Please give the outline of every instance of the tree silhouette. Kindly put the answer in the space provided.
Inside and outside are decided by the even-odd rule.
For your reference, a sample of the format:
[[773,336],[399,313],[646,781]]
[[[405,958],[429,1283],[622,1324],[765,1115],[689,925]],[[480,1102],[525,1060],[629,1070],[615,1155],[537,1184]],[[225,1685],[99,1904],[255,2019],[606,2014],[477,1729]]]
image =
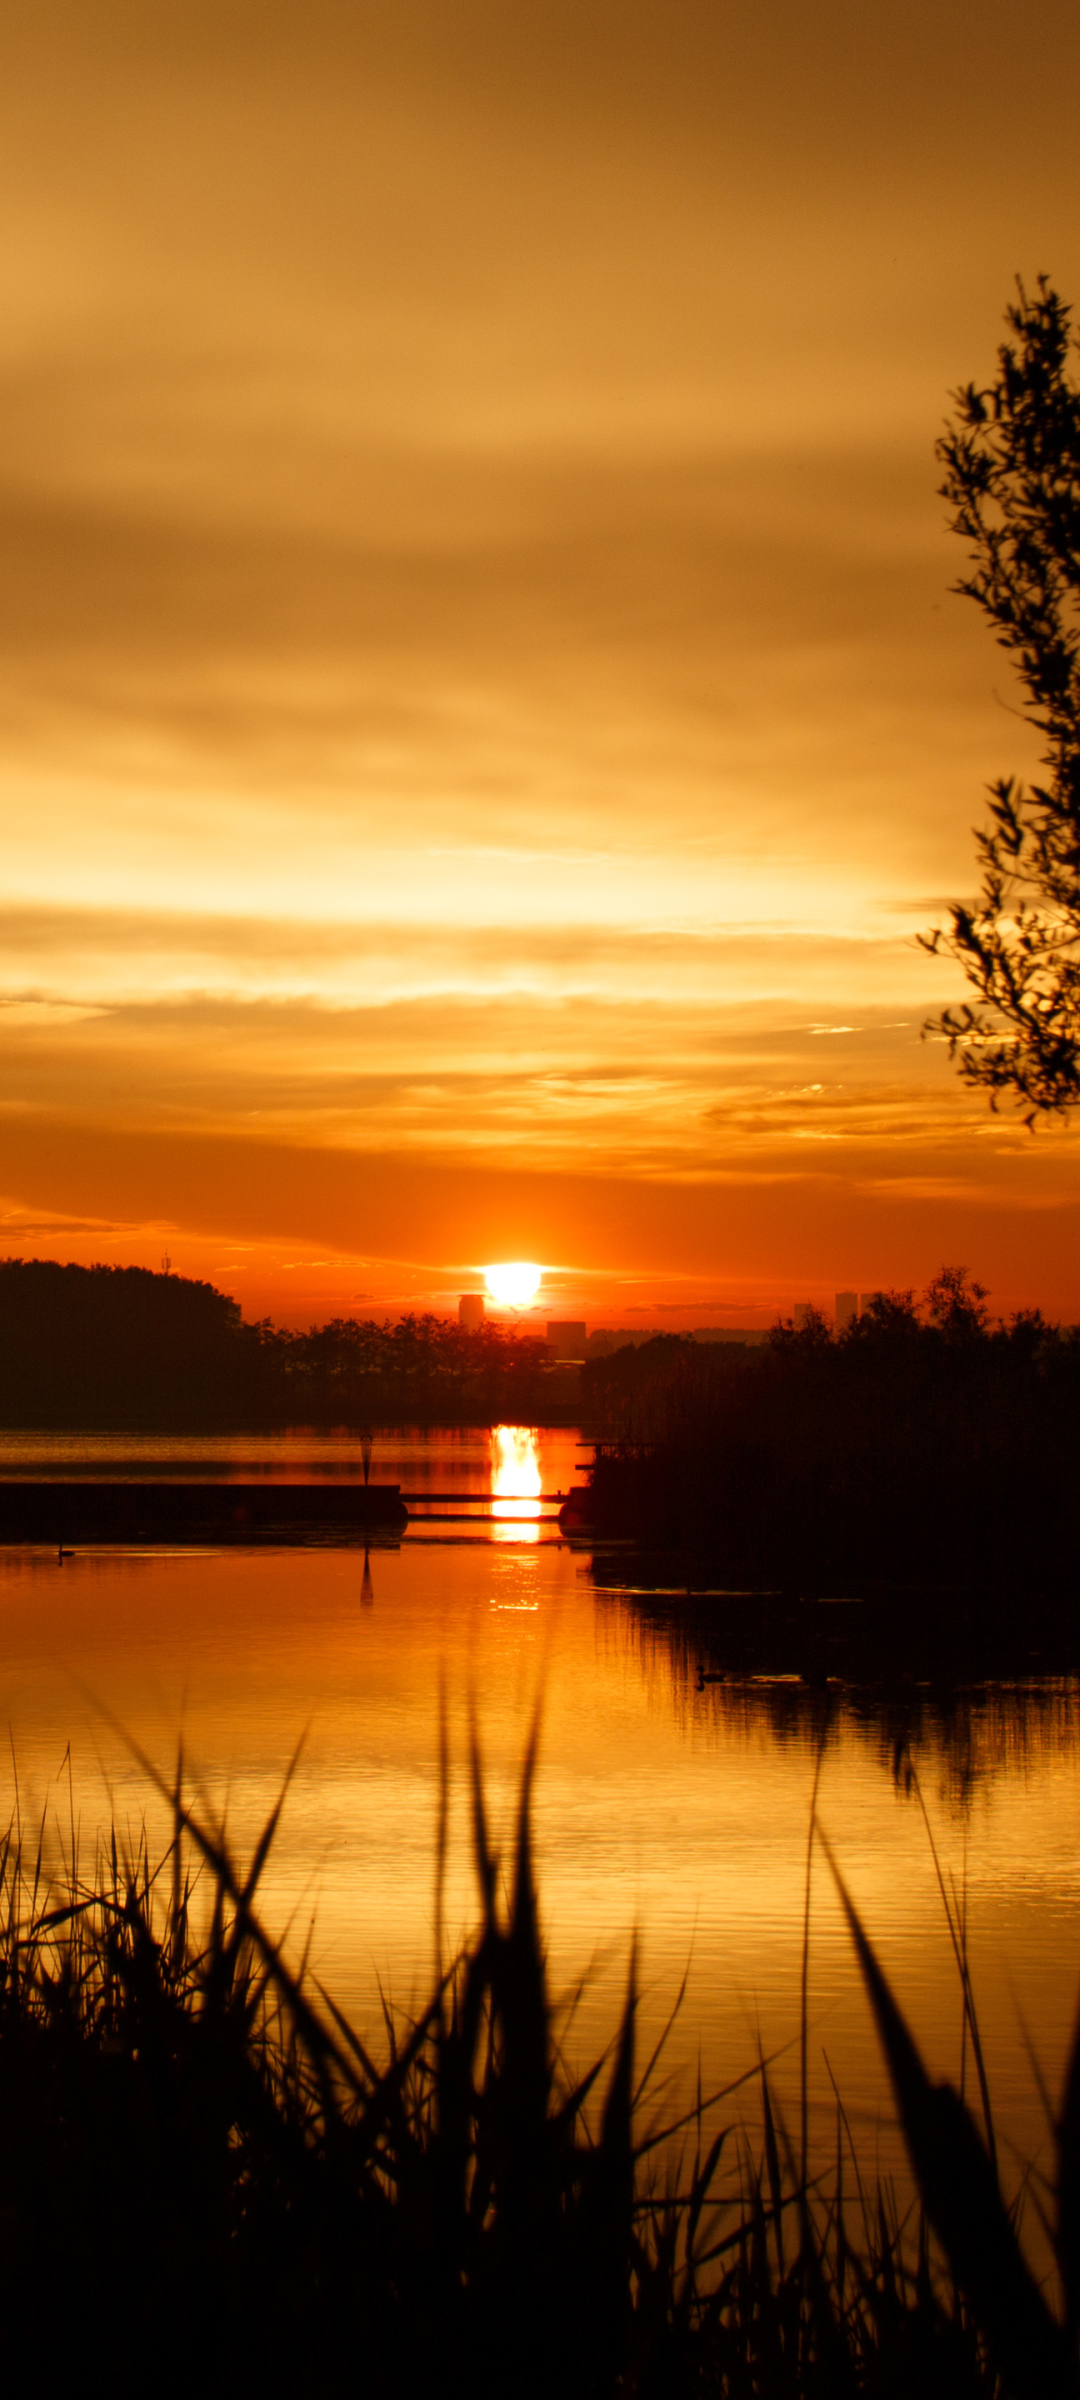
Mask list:
[[1027,1121],[1080,1103],[1080,390],[1069,377],[1070,311],[1043,276],[1030,296],[1018,278],[1018,299],[1005,312],[1013,338],[1000,346],[996,381],[985,391],[970,383],[954,395],[957,415],[938,445],[952,527],[969,545],[972,569],[954,588],[976,600],[1014,661],[1026,696],[1023,713],[1044,739],[1044,781],[1027,786],[1011,775],[990,785],[990,823],[975,834],[983,888],[974,905],[953,904],[949,925],[922,937],[924,948],[960,962],[978,1001],[945,1010],[924,1029],[943,1034],[965,1080],[989,1090],[992,1107],[1003,1093],[1023,1107]]
[[930,1324],[952,1341],[967,1340],[984,1336],[989,1328],[989,1314],[985,1304],[988,1297],[987,1287],[972,1278],[963,1266],[944,1266],[927,1288],[925,1299]]

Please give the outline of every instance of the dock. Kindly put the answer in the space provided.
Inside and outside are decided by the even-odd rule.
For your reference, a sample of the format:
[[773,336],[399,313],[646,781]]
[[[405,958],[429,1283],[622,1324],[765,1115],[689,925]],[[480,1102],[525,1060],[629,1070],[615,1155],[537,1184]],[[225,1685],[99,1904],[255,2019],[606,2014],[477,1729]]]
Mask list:
[[262,1538],[300,1539],[311,1534],[363,1537],[365,1531],[401,1531],[409,1520],[399,1485],[371,1484],[206,1481],[94,1479],[85,1481],[44,1479],[0,1481],[0,1543],[66,1546],[91,1544],[241,1542]]

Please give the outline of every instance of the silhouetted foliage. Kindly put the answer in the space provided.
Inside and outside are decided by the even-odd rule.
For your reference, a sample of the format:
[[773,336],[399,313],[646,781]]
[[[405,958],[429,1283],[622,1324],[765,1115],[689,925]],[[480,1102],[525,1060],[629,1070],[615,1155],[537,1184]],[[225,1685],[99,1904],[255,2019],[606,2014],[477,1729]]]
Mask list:
[[381,1324],[342,1318],[304,1333],[242,1321],[238,1305],[209,1284],[141,1269],[0,1260],[0,1424],[13,1427],[210,1429],[232,1425],[534,1422],[550,1395],[545,1343],[494,1322],[471,1329],[428,1313]]
[[979,604],[1017,668],[1026,696],[1024,713],[1045,741],[1046,782],[1026,787],[1013,776],[990,786],[990,824],[975,836],[983,888],[975,905],[954,904],[949,928],[925,937],[925,946],[959,961],[982,1006],[948,1009],[926,1029],[943,1032],[966,1080],[1017,1100],[1031,1124],[1041,1111],[1066,1109],[1080,1100],[1080,389],[1067,377],[1071,313],[1043,276],[1031,296],[1021,284],[1006,317],[1015,339],[1000,347],[998,377],[988,390],[970,384],[956,393],[957,417],[938,447],[952,527],[968,543],[973,569],[956,588]]
[[213,2389],[423,2400],[433,2391],[564,2400],[762,2400],[1062,2399],[1075,2390],[1078,2051],[1068,2065],[1046,2221],[1066,2300],[1061,2320],[1036,2286],[1000,2183],[961,1913],[945,1894],[968,2038],[980,2072],[980,2124],[949,2085],[933,2085],[830,1852],[911,2158],[916,2204],[905,2209],[875,2173],[872,2125],[860,2150],[840,2104],[827,2157],[793,2152],[763,2062],[670,2123],[640,2127],[652,2069],[635,2067],[636,1969],[608,2056],[575,2077],[562,2057],[548,1988],[533,1869],[527,1761],[504,1900],[475,1757],[472,1809],[481,1923],[411,2020],[387,2015],[382,2064],[325,1994],[291,1971],[257,1914],[258,1888],[280,1817],[277,1805],[245,1873],[218,1829],[193,1815],[176,1771],[173,1844],[158,1866],[113,1844],[87,1879],[71,1855],[52,1889],[12,1826],[0,1844],[0,2272],[8,2378],[58,2386],[92,2333],[115,2391]]
[[90,1266],[8,1258],[0,1262],[0,1422],[11,1425],[183,1423],[218,1414],[223,1394],[237,1388],[255,1354],[257,1337],[245,1333],[237,1304],[208,1284],[134,1267]]
[[260,1327],[261,1360],[266,1391],[280,1420],[295,1423],[408,1423],[529,1422],[541,1412],[547,1395],[547,1345],[537,1338],[489,1321],[472,1328],[426,1313],[407,1315],[392,1323],[338,1319],[302,1334]]
[[582,1381],[587,1421],[605,1436],[590,1481],[592,1518],[598,1529],[637,1537],[645,1546],[701,1551],[726,1581],[826,1592],[852,1579],[964,1586],[1071,1582],[1080,1559],[1080,1534],[1071,1497],[1080,1437],[1080,1339],[1025,1311],[1006,1326],[990,1322],[984,1289],[958,1268],[944,1268],[918,1308],[911,1292],[883,1293],[836,1339],[822,1319],[780,1324],[762,1349],[653,1344],[586,1365]]
[[929,1324],[951,1342],[971,1341],[987,1333],[990,1324],[989,1313],[985,1305],[989,1292],[962,1268],[944,1266],[926,1289],[925,1301]]

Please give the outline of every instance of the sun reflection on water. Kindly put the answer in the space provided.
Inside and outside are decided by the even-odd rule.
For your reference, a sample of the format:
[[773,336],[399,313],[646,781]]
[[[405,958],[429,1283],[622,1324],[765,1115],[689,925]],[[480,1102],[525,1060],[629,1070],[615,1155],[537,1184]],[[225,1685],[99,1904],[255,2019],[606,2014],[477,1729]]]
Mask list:
[[495,1520],[507,1520],[513,1523],[517,1537],[537,1541],[540,1533],[540,1497],[542,1486],[538,1440],[532,1428],[512,1425],[498,1425],[491,1430],[492,1513]]

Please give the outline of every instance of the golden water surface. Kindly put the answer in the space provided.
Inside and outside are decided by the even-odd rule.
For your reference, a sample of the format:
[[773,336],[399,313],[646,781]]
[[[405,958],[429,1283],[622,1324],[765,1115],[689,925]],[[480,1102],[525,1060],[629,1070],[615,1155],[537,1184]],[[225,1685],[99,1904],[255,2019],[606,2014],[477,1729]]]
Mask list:
[[[480,1524],[416,1507],[399,1546],[132,1552],[0,1550],[0,1706],[11,1732],[8,1797],[57,1851],[75,1813],[84,1867],[107,1820],[163,1840],[166,1814],[131,1745],[169,1776],[180,1732],[203,1804],[246,1850],[275,1801],[289,1759],[302,1743],[263,1897],[263,1916],[313,1968],[378,2049],[382,1992],[403,2006],[423,1996],[433,1969],[440,1695],[445,1695],[452,1773],[448,1929],[464,1935],[476,1911],[465,1801],[470,1719],[475,1715],[494,1820],[508,1849],[523,1751],[539,1711],[540,1747],[534,1814],[542,1910],[555,1991],[587,1981],[566,2045],[579,2060],[609,2037],[635,1931],[640,1935],[644,2035],[655,2036],[686,1985],[665,2056],[684,2092],[700,2061],[706,2085],[727,2081],[773,2050],[785,2108],[795,2111],[802,1926],[816,1731],[797,1694],[757,1682],[698,1690],[633,1598],[596,1590],[589,1553],[561,1542],[546,1496],[576,1479],[575,1435],[501,1428],[494,1434],[380,1437],[372,1473],[416,1490],[486,1494]],[[1080,1982],[1080,1702],[1070,1685],[962,1695],[947,1726],[927,1713],[914,1756],[944,1872],[966,1896],[970,1949],[1000,2129],[1025,2157],[1048,2149],[1022,2026],[1055,2088]],[[926,1829],[917,1802],[895,1779],[890,1739],[865,1694],[836,1692],[822,1765],[819,1814],[934,2070],[956,2073],[960,2056],[958,1984]],[[813,1865],[809,1985],[812,2119],[823,2140],[832,2122],[831,2068],[852,2119],[888,2164],[894,2154],[875,2042],[823,1857]],[[277,1473],[321,1456],[325,1472],[353,1471],[348,1445],[298,1436],[275,1452]],[[24,1472],[26,1446],[0,1468]],[[251,1440],[234,1453],[248,1472]]]

